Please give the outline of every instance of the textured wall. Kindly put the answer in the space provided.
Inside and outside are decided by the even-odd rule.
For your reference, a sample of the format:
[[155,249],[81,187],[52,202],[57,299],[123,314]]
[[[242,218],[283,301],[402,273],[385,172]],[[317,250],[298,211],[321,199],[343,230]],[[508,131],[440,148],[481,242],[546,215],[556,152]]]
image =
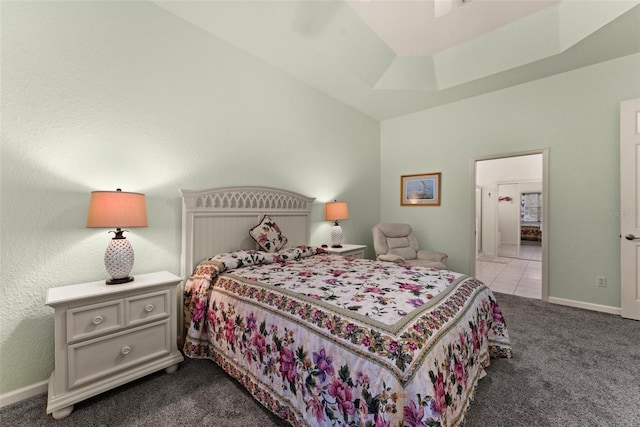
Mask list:
[[106,230],[84,228],[90,191],[117,188],[147,194],[149,228],[131,230],[128,236],[137,254],[133,274],[164,270],[179,274],[181,210],[178,188],[197,189],[230,185],[261,185],[284,188],[317,198],[313,213],[312,242],[327,241],[331,225],[322,220],[323,202],[337,197],[348,201],[352,220],[344,221],[345,241],[370,243],[370,228],[379,218],[379,124],[173,16],[149,2],[1,2],[2,101],[0,331],[0,394],[47,379],[53,366],[53,310],[45,306],[46,291],[50,287],[103,279],[106,275],[102,259],[109,237]]
[[[402,208],[397,204],[382,204],[381,220],[398,220],[416,224],[423,238],[431,247],[449,253],[449,266],[456,271],[469,271],[470,217],[470,158],[549,147],[549,255],[549,296],[620,308],[620,221],[613,213],[619,211],[619,109],[620,101],[640,96],[640,55],[636,54],[403,117],[383,122],[381,126],[381,200],[397,200],[399,175],[403,174],[442,171],[442,206],[438,208]],[[608,288],[595,287],[595,276],[608,277]],[[454,155],[442,147],[456,147]]]

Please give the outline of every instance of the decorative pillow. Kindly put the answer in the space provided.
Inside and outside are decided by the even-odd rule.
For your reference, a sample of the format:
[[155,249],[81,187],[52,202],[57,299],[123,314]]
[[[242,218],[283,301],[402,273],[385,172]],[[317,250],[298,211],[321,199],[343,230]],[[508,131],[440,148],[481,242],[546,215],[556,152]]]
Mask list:
[[250,235],[265,252],[276,252],[283,248],[287,242],[287,238],[282,233],[278,226],[268,215],[264,215],[260,223],[254,227],[249,232]]

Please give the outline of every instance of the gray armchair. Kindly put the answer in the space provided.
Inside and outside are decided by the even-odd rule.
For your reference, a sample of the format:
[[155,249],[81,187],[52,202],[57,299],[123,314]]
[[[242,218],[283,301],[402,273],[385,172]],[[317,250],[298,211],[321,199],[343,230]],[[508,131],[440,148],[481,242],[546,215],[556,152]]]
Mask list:
[[446,262],[448,255],[441,252],[424,250],[420,250],[417,239],[410,225],[398,223],[381,223],[372,227],[374,248],[377,260],[416,265],[440,269],[446,269]]

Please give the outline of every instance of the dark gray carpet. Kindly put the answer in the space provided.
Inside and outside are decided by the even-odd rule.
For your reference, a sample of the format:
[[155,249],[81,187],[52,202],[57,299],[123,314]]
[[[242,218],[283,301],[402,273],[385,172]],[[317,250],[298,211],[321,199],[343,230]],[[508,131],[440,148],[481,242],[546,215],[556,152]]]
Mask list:
[[591,426],[640,427],[640,322],[613,315],[546,303],[536,300],[496,293],[496,298],[504,313],[510,335],[514,357],[510,360],[493,360],[486,377],[480,381],[475,398],[466,420],[466,426],[501,426],[510,427],[541,426],[576,427]]
[[[617,316],[549,304],[534,300],[497,293],[496,297],[503,310],[509,328],[515,356],[510,360],[493,360],[486,377],[480,381],[475,398],[467,415],[465,427],[599,426],[640,427],[640,322],[624,319]],[[35,397],[0,410],[0,426],[191,426],[284,426],[288,425],[268,412],[212,362],[188,359],[173,376],[160,372],[77,404],[73,413],[67,419],[55,420],[45,414],[46,395]]]

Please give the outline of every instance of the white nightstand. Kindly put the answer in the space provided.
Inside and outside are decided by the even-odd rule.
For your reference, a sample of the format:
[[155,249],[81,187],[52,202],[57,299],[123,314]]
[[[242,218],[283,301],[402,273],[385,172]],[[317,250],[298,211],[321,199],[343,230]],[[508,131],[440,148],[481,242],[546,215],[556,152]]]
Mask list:
[[334,248],[330,246],[323,249],[330,253],[346,257],[359,258],[364,258],[364,252],[367,247],[366,245],[346,244],[342,244],[342,248]]
[[48,289],[47,304],[55,309],[55,369],[52,373],[49,382],[47,412],[57,419],[67,417],[72,411],[75,403],[161,369],[165,369],[169,373],[175,372],[183,357],[177,348],[177,287],[182,278],[167,272],[136,275],[133,282],[117,285],[105,285],[105,280]]

